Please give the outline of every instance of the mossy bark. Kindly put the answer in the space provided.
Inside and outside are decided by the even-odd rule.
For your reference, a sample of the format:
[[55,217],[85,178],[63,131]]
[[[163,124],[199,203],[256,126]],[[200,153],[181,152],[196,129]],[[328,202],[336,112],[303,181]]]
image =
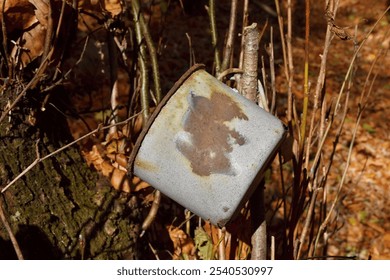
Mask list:
[[[62,152],[41,162],[2,194],[2,204],[25,259],[134,259],[142,257],[137,238],[139,234],[140,214],[136,197],[113,190],[107,181],[87,166],[80,154],[77,146],[72,146]],[[0,186],[4,186],[37,158],[36,145],[42,157],[71,141],[68,133],[66,121],[58,111],[50,108],[43,112],[38,113],[36,126],[31,126],[25,121],[29,116],[24,116],[25,110],[14,110],[11,115],[11,119],[5,120],[0,124]],[[0,258],[7,259],[16,257],[4,227],[0,223]],[[1,108],[5,108],[6,94],[0,97]]]

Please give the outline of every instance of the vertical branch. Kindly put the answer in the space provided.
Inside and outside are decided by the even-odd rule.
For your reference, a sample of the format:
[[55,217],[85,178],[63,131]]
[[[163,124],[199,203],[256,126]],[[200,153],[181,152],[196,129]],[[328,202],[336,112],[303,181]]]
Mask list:
[[42,64],[44,60],[48,55],[49,51],[51,48],[52,39],[54,27],[53,26],[53,11],[51,1],[47,1],[48,9],[48,22],[45,39],[44,48],[42,58]]
[[3,202],[1,197],[0,199],[0,218],[6,230],[7,231],[16,254],[19,260],[23,260],[24,258],[20,248],[17,241],[7,220],[3,209]]
[[225,71],[228,68],[230,60],[233,50],[234,38],[236,25],[237,11],[237,0],[232,0],[231,3],[231,8],[229,26],[227,39],[225,49],[223,56],[223,59],[220,71],[221,72]]
[[189,50],[189,54],[190,58],[189,65],[190,67],[194,65],[196,62],[195,54],[192,46],[192,40],[189,34],[187,33],[186,32],[187,41],[188,39]]
[[139,48],[138,61],[140,69],[141,75],[141,105],[143,112],[144,124],[146,123],[149,117],[150,112],[149,111],[149,80],[146,59],[146,48],[143,42],[140,20],[140,14],[139,3],[137,0],[133,0],[135,1],[131,1],[132,5],[133,18],[135,26],[135,32],[137,43]]
[[[143,18],[142,14],[140,14],[140,5],[138,0],[134,0],[131,2],[134,15],[136,39],[139,46],[139,59],[142,77],[141,94],[141,104],[143,112],[144,122],[144,126],[145,126],[149,117],[149,89],[148,82],[149,82],[146,64],[146,53],[144,44],[142,42],[142,37],[144,37],[148,48],[152,63],[153,78],[155,89],[157,103],[161,101],[162,96],[161,91],[160,78],[156,51],[148,28]],[[142,228],[141,237],[152,223],[157,215],[162,195],[160,191],[156,190],[154,194],[154,199],[150,210],[142,225]]]
[[[321,63],[318,77],[314,94],[313,109],[313,114],[310,125],[306,152],[306,156],[305,168],[308,169],[309,159],[309,155],[311,143],[313,135],[314,124],[319,108],[324,108],[322,105],[323,96],[320,95],[324,87],[326,73],[327,59],[330,45],[333,38],[330,25],[328,24],[325,38],[324,47],[323,53],[321,57]],[[334,18],[338,5],[338,1],[336,1],[333,11],[327,7],[326,13],[332,13],[333,17]],[[324,124],[322,121],[320,124],[320,133],[319,137],[321,140],[324,129]]]
[[250,26],[244,28],[244,47],[243,70],[243,74],[240,80],[240,90],[241,94],[250,100],[256,103],[257,97],[258,60],[259,34],[257,28],[257,24],[255,22]]
[[249,201],[252,226],[253,233],[251,237],[251,243],[252,247],[251,258],[253,260],[265,260],[267,256],[267,227],[265,217],[264,187],[265,183],[264,178],[257,188],[252,196]]
[[[161,89],[160,80],[159,68],[157,60],[157,54],[148,26],[145,22],[144,18],[142,14],[139,14],[139,21],[143,37],[146,43],[150,57],[152,70],[153,80],[155,91],[156,99],[157,103],[159,103],[162,97]],[[133,0],[131,5],[134,5],[139,12],[140,10],[140,5],[139,0]]]
[[219,241],[218,248],[218,252],[219,260],[226,260],[226,250],[225,239],[226,229],[224,228],[220,229],[219,227],[218,232],[218,237]]
[[[288,85],[287,119],[289,123],[290,131],[292,128],[291,124],[293,116],[293,112],[292,105],[293,99],[292,94],[293,74],[294,68],[293,68],[292,45],[291,46],[292,32],[292,13],[291,0],[287,0],[287,34],[285,39],[284,29],[284,25],[283,18],[281,14],[279,0],[275,0],[275,4],[277,12],[279,28],[281,40],[283,54],[284,66],[284,70]],[[292,134],[292,131],[289,132]]]
[[[117,114],[118,108],[118,104],[117,99],[119,94],[118,91],[118,70],[117,51],[114,39],[114,35],[108,30],[107,31],[108,51],[109,55],[110,67],[110,79],[111,95],[111,99],[110,99],[112,115],[111,118],[112,118],[110,123],[115,124],[118,120]],[[109,133],[110,134],[117,132],[117,128],[118,127],[114,126],[110,128]]]
[[218,76],[221,71],[221,64],[220,60],[219,51],[217,47],[217,30],[216,26],[215,7],[215,1],[213,0],[209,0],[209,4],[208,11],[210,23],[211,32],[212,40],[212,44],[214,51],[214,59],[216,72],[217,76]]
[[[253,23],[252,25],[244,28],[244,34],[243,32],[244,40],[243,63],[243,74],[240,80],[240,93],[250,100],[256,102],[257,98],[258,62],[259,32],[257,28],[257,24]],[[254,233],[253,233],[251,238],[252,246],[252,252],[251,259],[266,259],[267,253],[265,212],[264,201],[264,181],[263,179],[250,199],[249,203],[251,212],[252,225]]]
[[261,70],[263,82],[263,87],[264,93],[265,94],[261,95],[262,93],[259,86],[259,91],[260,92],[259,97],[259,105],[260,103],[260,98],[263,99],[262,102],[264,108],[267,112],[271,111],[269,110],[268,93],[267,87],[268,89],[267,80],[267,76],[265,70],[265,65],[264,58],[265,57],[261,56],[261,62],[262,66]]
[[310,204],[308,210],[307,216],[303,227],[302,233],[299,240],[299,245],[296,257],[296,259],[300,259],[302,250],[302,246],[300,245],[304,244],[304,241],[306,237],[309,227],[313,218],[314,213],[314,209],[317,196],[318,193],[320,189],[316,187],[312,194],[312,196],[310,200]]
[[[242,33],[243,35],[244,31],[244,28],[248,26],[248,21],[249,15],[248,8],[249,4],[249,0],[244,0],[243,15]],[[239,68],[242,69],[243,65],[244,44],[244,37],[242,34],[241,39],[241,47],[239,63]]]
[[287,117],[289,122],[293,121],[292,120],[292,107],[293,101],[292,88],[294,72],[293,60],[292,51],[292,46],[291,42],[292,38],[292,13],[291,0],[288,0],[288,5],[287,20],[288,18],[287,24],[288,22],[287,29],[287,52],[289,73],[288,78],[288,102]]
[[8,42],[7,36],[7,32],[5,20],[5,5],[6,1],[4,0],[2,4],[1,11],[1,24],[2,34],[2,38],[4,57],[6,63],[5,64],[8,68],[8,76],[11,77],[11,72],[12,66],[11,68],[10,62],[8,57],[8,53],[7,40]]
[[267,50],[269,57],[270,62],[271,82],[272,95],[271,104],[271,108],[270,110],[271,114],[274,114],[276,109],[276,88],[275,69],[274,51],[273,36],[273,29],[271,26],[270,33],[270,44]]
[[280,35],[282,48],[283,53],[284,67],[285,75],[287,80],[289,80],[288,64],[287,55],[286,45],[284,35],[284,26],[283,17],[281,13],[280,8],[279,0],[275,0],[275,4],[278,18],[278,22]]
[[310,25],[310,0],[305,0],[306,5],[305,10],[305,45],[304,78],[304,92],[303,107],[302,118],[301,122],[300,135],[301,135],[299,148],[300,160],[301,161],[303,157],[303,149],[305,141],[305,137],[307,121],[308,102],[309,90],[309,83],[308,79],[309,75],[309,47]]

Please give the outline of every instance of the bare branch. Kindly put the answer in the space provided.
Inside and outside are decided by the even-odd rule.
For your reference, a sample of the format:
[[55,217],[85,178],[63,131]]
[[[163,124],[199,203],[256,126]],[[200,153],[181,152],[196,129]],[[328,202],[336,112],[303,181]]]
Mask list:
[[28,167],[9,183],[3,188],[1,189],[1,193],[3,193],[17,181],[39,163],[47,159],[68,148],[73,145],[90,136],[93,135],[102,130],[105,130],[110,128],[113,126],[125,125],[126,124],[131,120],[140,114],[141,112],[137,114],[121,122],[120,122],[113,124],[108,125],[103,127],[100,125],[94,130],[77,139],[66,145],[41,158],[41,157],[37,156],[37,157]]

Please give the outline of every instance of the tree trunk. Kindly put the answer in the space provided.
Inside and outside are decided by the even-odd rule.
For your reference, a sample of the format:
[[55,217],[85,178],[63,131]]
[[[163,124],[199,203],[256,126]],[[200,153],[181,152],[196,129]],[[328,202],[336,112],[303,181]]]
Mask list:
[[[77,146],[72,146],[67,149],[43,161],[37,165],[2,194],[2,204],[25,259],[134,259],[141,258],[138,242],[140,218],[140,213],[136,197],[113,190],[106,179],[98,177],[97,173],[89,169],[80,154]],[[41,157],[42,157],[68,143],[71,139],[65,118],[52,106],[48,106],[44,112],[33,107],[39,107],[32,103],[37,92],[27,92],[25,99],[12,110],[10,115],[0,123],[0,183],[1,189],[17,176],[37,158],[37,146]],[[0,259],[12,259],[16,257],[7,233],[0,223]],[[10,91],[5,91],[0,98],[0,108],[5,108],[8,100],[14,97]],[[27,120],[36,118],[36,125],[29,125]]]

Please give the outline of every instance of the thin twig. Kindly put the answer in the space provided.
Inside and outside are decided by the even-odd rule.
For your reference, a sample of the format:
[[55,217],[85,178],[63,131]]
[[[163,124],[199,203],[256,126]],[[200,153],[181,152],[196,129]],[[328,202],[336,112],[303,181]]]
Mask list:
[[[318,188],[316,188],[313,192],[310,200],[310,204],[307,212],[307,216],[302,231],[299,244],[304,244],[304,241],[306,237],[307,232],[311,223],[314,213],[314,209],[317,196],[318,193],[320,189]],[[299,259],[300,259],[301,254],[302,250],[302,246],[299,246],[299,247],[296,258]]]
[[1,197],[0,199],[0,218],[10,238],[12,244],[14,248],[16,254],[19,260],[24,260],[24,258],[19,245],[14,234],[13,233],[10,225],[7,220],[6,216],[3,209],[3,201]]
[[[142,110],[147,111],[144,114],[144,127],[145,127],[150,114],[149,109],[148,81],[148,73],[146,65],[146,53],[144,44],[142,42],[143,36],[148,47],[152,62],[153,77],[155,86],[156,96],[156,103],[161,102],[161,92],[160,77],[158,67],[156,52],[148,28],[144,21],[143,16],[140,12],[140,5],[138,0],[132,0],[132,7],[135,25],[135,32],[139,48],[139,56],[140,70],[142,79],[141,92],[141,104]],[[143,236],[146,230],[148,229],[155,219],[159,208],[162,194],[159,190],[155,190],[154,199],[150,210],[142,225],[142,231],[140,236]]]
[[223,229],[218,228],[218,236],[219,240],[218,245],[218,252],[219,260],[226,260],[226,249],[225,238],[226,228],[221,228]]
[[[366,107],[368,101],[368,97],[371,93],[373,81],[364,104],[359,103],[359,109],[353,133],[351,142],[349,147],[348,156],[342,177],[338,187],[335,199],[334,199],[329,211],[327,214],[318,231],[315,243],[314,252],[319,240],[326,228],[330,220],[330,218],[338,201],[346,176],[349,166],[352,154],[353,147],[355,143],[356,134],[364,111]],[[367,34],[355,51],[354,55],[350,64],[347,74],[349,76],[354,66],[354,62],[356,59],[357,55],[360,51],[369,36],[383,17],[389,10],[390,6],[389,5],[383,14],[382,14]],[[340,95],[343,91],[343,88],[345,84],[345,79],[341,90],[340,91]],[[374,82],[376,75],[373,80]],[[336,114],[336,112],[333,113]]]
[[275,113],[276,105],[276,88],[275,69],[274,51],[273,36],[273,28],[271,25],[270,34],[270,43],[268,49],[267,47],[267,52],[269,56],[271,77],[271,86],[272,92],[271,107],[270,111],[272,115],[273,114]]
[[[288,100],[287,117],[289,124],[290,129],[292,129],[292,124],[291,126],[292,118],[293,97],[292,88],[294,76],[294,66],[293,62],[292,45],[292,7],[291,0],[288,0],[287,21],[287,38],[286,36],[287,47],[288,71]],[[293,131],[289,133],[293,134]]]
[[189,63],[189,67],[192,67],[196,62],[195,54],[192,46],[192,40],[189,34],[187,33],[185,33],[188,41],[189,49],[189,54],[190,58]]
[[0,118],[0,123],[5,119],[8,114],[16,105],[19,102],[29,89],[31,89],[35,87],[39,80],[42,76],[43,72],[46,68],[48,59],[50,58],[52,53],[53,53],[53,49],[52,48],[48,56],[43,60],[45,62],[40,65],[40,66],[37,71],[37,72],[27,85],[22,90],[11,104],[11,105],[5,108],[4,109],[2,114]]
[[336,101],[335,108],[338,108],[339,104],[345,88],[349,76],[352,71],[354,63],[360,51],[365,44],[368,38],[372,33],[375,29],[381,20],[387,13],[390,9],[390,4],[386,9],[381,15],[370,30],[368,32],[361,42],[360,44],[354,53],[353,58],[352,56],[351,62],[348,69],[346,74],[342,85],[339,92],[338,97]]
[[[111,124],[115,124],[118,119],[118,98],[119,94],[118,89],[118,60],[117,62],[118,56],[117,51],[114,39],[114,34],[108,30],[107,31],[108,51],[108,55],[110,63],[109,69],[110,73],[110,79],[111,95],[110,100],[112,115],[111,120]],[[109,131],[109,135],[117,132],[117,126],[112,126]]]
[[254,4],[259,7],[270,15],[274,17],[277,17],[278,16],[274,9],[270,6],[268,5],[257,0],[256,2],[256,0],[252,2],[254,3]]
[[117,126],[126,124],[131,120],[139,115],[142,112],[130,117],[127,119],[121,122],[115,123],[117,124],[112,124],[105,126],[102,127],[101,124],[95,129],[92,131],[64,146],[58,149],[43,157],[41,157],[37,156],[37,157],[28,167],[9,183],[3,188],[1,189],[1,193],[3,193],[11,186],[28,172],[35,166],[39,163],[47,159],[68,148],[73,145],[90,136],[93,135],[102,130],[106,130],[112,127],[113,126]]
[[[67,3],[63,0],[62,3],[61,9],[55,34],[53,40],[53,47],[57,47],[59,37],[65,37],[65,39],[63,39],[63,46],[61,50],[61,54],[58,57],[58,63],[57,63],[55,72],[53,76],[52,81],[53,81],[57,80],[57,76],[61,73],[60,67],[64,60],[64,56],[67,49],[66,47],[69,39],[69,37],[72,32],[73,31],[67,32],[66,36],[60,36],[60,32],[63,27],[63,22],[65,14],[65,10]],[[75,21],[77,21],[77,17],[75,18],[72,12],[70,20],[67,22],[73,22],[69,25],[71,26],[77,26],[72,24]]]
[[[281,152],[279,152],[278,155],[279,166],[280,182],[282,191],[283,211],[283,232],[286,233],[288,225],[287,213],[288,213],[287,199],[287,194],[283,170],[283,162]],[[287,243],[286,234],[283,234],[283,251],[285,251],[287,247]]]
[[228,33],[227,37],[226,44],[220,71],[221,72],[225,71],[229,66],[230,59],[233,52],[234,40],[236,26],[237,16],[237,4],[238,0],[231,0],[231,6],[230,17]]
[[7,31],[5,19],[5,5],[6,1],[4,0],[2,4],[1,13],[1,19],[2,37],[2,41],[4,54],[5,64],[8,68],[8,76],[11,77],[11,72],[12,67],[11,67],[8,55],[8,49],[7,42],[8,44]]
[[143,38],[141,29],[140,18],[140,14],[139,5],[137,5],[138,1],[136,0],[131,2],[132,4],[133,20],[136,28],[134,28],[138,46],[139,48],[138,61],[140,69],[141,79],[141,105],[143,112],[144,123],[145,125],[150,115],[149,104],[150,99],[149,94],[149,79],[147,66],[146,59],[146,48],[143,42]]
[[142,231],[140,235],[140,237],[142,237],[146,231],[151,225],[155,219],[158,212],[159,206],[160,206],[161,198],[162,195],[160,191],[156,190],[155,190],[153,202],[150,210],[147,216],[143,222],[142,227]]
[[[160,81],[159,67],[158,65],[156,48],[155,48],[148,26],[145,22],[143,15],[139,11],[139,21],[143,37],[146,43],[150,56],[152,70],[152,74],[155,91],[155,94],[157,103],[159,103],[162,97]],[[131,5],[134,5],[136,10],[140,11],[140,5],[139,0],[133,0]]]
[[54,25],[53,20],[53,11],[51,1],[45,1],[45,2],[48,6],[47,24],[46,29],[46,34],[45,39],[43,52],[42,57],[42,63],[47,56],[49,52],[49,50],[53,47],[51,43],[52,43],[52,39],[54,27],[52,26]]
[[[323,108],[322,103],[322,98],[321,93],[324,87],[326,72],[327,61],[329,50],[330,45],[332,40],[334,36],[332,34],[330,26],[328,25],[326,33],[323,52],[321,56],[321,64],[314,94],[314,99],[312,116],[309,129],[309,133],[307,141],[306,153],[306,157],[305,168],[308,169],[310,148],[314,131],[314,127],[317,111],[318,113],[319,108]],[[338,6],[338,1],[336,1],[332,14],[335,16]],[[321,128],[324,125],[321,121]],[[321,130],[323,131],[323,128],[319,129]]]
[[272,235],[271,238],[270,253],[271,256],[270,257],[271,260],[275,260],[275,236]]
[[239,68],[231,68],[227,69],[220,73],[217,78],[218,80],[222,80],[225,77],[232,74],[242,74],[243,72],[243,70]]
[[244,0],[243,15],[242,31],[241,38],[241,46],[239,64],[239,68],[242,69],[243,67],[243,63],[244,45],[244,38],[243,34],[244,32],[244,28],[248,26],[249,18],[248,5],[249,7],[249,0]]
[[[381,15],[370,30],[368,32],[355,51],[352,58],[348,69],[345,75],[345,77],[342,85],[338,94],[338,97],[335,103],[334,107],[334,111],[326,129],[320,141],[320,146],[319,144],[318,150],[322,149],[323,144],[327,138],[330,130],[330,128],[332,125],[334,120],[338,113],[338,109],[340,106],[340,101],[342,97],[344,92],[345,85],[348,80],[353,68],[354,63],[357,57],[368,38],[372,33],[373,32],[380,21],[384,16],[390,10],[390,6],[387,7],[387,8]],[[312,173],[314,172],[314,168],[317,164],[318,159],[320,155],[317,152],[316,157],[311,166],[310,172]]]
[[214,51],[214,58],[215,68],[217,76],[219,75],[221,68],[221,64],[219,52],[217,44],[218,40],[218,34],[216,26],[215,4],[215,0],[209,0],[209,6],[207,10],[208,10],[210,25],[212,40],[212,44]]
[[[309,48],[310,26],[310,0],[305,0],[306,5],[305,6],[305,45],[304,78],[304,87],[303,110],[302,114],[301,123],[301,129],[300,127],[301,137],[299,143],[299,149],[300,161],[303,160],[303,149],[305,144],[306,138],[305,139],[306,134],[307,120],[308,105],[309,97]],[[298,165],[301,166],[301,164]]]
[[282,13],[281,15],[279,0],[275,0],[275,4],[277,13],[279,29],[281,41],[283,56],[284,66],[284,70],[287,81],[289,79],[288,63],[287,54],[284,31],[284,23]]
[[[269,107],[268,90],[267,76],[266,74],[265,67],[264,56],[261,56],[261,60],[262,66],[261,70],[262,74],[263,85],[264,93],[266,104],[263,104],[263,106],[267,108],[267,112],[269,112]],[[260,102],[259,103],[260,105]]]
[[[59,85],[67,79],[74,69],[77,66],[82,62],[84,55],[86,52],[87,47],[89,42],[89,36],[86,36],[82,51],[78,59],[74,65],[57,81],[49,86],[41,90],[41,93],[47,92]],[[41,108],[42,111],[44,111],[45,105],[47,102],[46,98]]]

